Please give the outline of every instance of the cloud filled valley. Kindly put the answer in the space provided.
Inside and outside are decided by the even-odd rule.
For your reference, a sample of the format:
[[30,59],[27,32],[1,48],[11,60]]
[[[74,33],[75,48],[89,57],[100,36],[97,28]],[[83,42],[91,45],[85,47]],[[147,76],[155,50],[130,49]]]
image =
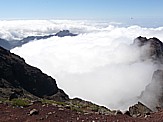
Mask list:
[[117,23],[102,23],[86,21],[63,21],[29,20],[23,21],[1,21],[0,27],[2,31],[0,33],[0,38],[6,39],[10,41],[14,39],[21,39],[28,36],[39,35],[45,35],[54,34],[60,30],[69,30],[73,33],[79,34],[78,36],[70,37],[71,36],[61,37],[55,36],[47,39],[35,40],[16,48],[15,48],[10,51],[24,58],[26,62],[41,69],[44,72],[56,79],[58,86],[62,88],[71,97],[79,97],[108,107],[114,109],[127,109],[129,105],[134,104],[139,99],[137,98],[145,88],[151,81],[153,73],[160,67],[150,59],[146,58],[147,55],[148,45],[141,47],[133,45],[134,39],[139,36],[144,36],[148,38],[156,37],[163,41],[163,27],[153,28],[146,28],[135,25],[131,26],[123,26]]

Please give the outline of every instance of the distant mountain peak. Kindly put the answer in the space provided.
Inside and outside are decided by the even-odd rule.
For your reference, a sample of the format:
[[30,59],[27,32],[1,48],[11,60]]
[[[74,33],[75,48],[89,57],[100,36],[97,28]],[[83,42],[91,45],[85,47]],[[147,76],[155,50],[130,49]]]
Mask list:
[[79,34],[74,34],[72,33],[68,30],[63,30],[58,32],[54,35],[54,34],[47,35],[37,36],[29,36],[24,38],[20,40],[14,40],[10,41],[3,39],[0,38],[0,46],[1,46],[6,49],[9,50],[13,49],[13,48],[22,46],[22,45],[34,40],[47,39],[54,36],[63,37],[68,36],[76,36]]
[[71,36],[77,36],[77,34],[70,33],[70,31],[68,30],[63,30],[61,31],[60,31],[54,35],[60,37]]

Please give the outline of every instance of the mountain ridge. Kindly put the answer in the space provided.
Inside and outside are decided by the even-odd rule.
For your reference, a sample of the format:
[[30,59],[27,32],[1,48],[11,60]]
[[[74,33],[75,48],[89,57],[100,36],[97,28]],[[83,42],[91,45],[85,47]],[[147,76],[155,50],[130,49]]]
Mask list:
[[9,50],[13,49],[13,48],[22,46],[22,45],[27,43],[31,41],[43,39],[45,39],[55,36],[61,37],[70,36],[76,36],[79,34],[74,34],[72,33],[68,30],[62,30],[60,31],[55,34],[46,35],[40,36],[28,36],[20,40],[15,40],[9,41],[5,39],[1,39],[0,37],[0,46],[1,46],[6,49]]
[[[43,98],[45,97],[50,99],[54,99],[56,98],[52,96],[59,92],[63,94],[64,95],[60,98],[57,96],[59,99],[68,99],[68,95],[67,95],[60,89],[58,87],[55,80],[52,77],[45,74],[39,69],[30,65],[26,64],[24,59],[12,53],[9,53],[11,52],[4,49],[5,48],[0,47],[0,89],[1,87],[0,95],[1,97],[5,97],[4,89],[7,88],[12,90],[10,91],[6,91],[10,93],[7,95],[11,95],[13,94],[12,91],[19,91],[23,92],[24,91],[28,92],[32,96]],[[17,94],[17,97],[21,95]],[[15,96],[16,96],[16,92],[15,92]],[[11,96],[6,96],[9,97]]]

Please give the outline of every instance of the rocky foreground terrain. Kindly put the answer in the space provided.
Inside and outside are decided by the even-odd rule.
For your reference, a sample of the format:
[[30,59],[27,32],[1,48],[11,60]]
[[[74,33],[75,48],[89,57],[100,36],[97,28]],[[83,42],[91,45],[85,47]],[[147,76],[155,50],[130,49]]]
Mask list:
[[[79,99],[80,98],[69,99],[68,95],[62,90],[58,88],[55,79],[45,74],[40,70],[25,63],[24,59],[20,57],[1,47],[0,48],[0,122],[27,122],[31,121],[33,122],[37,121],[52,122],[99,122],[135,122],[139,121],[146,122],[163,122],[163,93],[162,95],[163,87],[163,70],[158,70],[154,72],[153,78],[151,82],[142,93],[139,98],[141,102],[129,107],[129,111],[123,112],[116,110],[111,110],[105,107],[94,104],[90,102]],[[145,45],[149,46],[147,58],[151,59],[155,64],[161,65],[163,60],[163,45],[161,41],[156,38],[147,39],[143,37],[139,37],[134,40],[134,44],[132,45],[142,47]],[[155,98],[155,101],[148,101],[148,96],[149,94]],[[159,92],[154,90],[155,84],[159,84],[158,85]],[[148,106],[144,105],[146,102]],[[147,103],[150,102],[151,104]],[[141,59],[144,60],[144,58]]]
[[131,116],[127,113],[123,114],[119,111],[115,111],[111,114],[108,113],[106,114],[94,111],[83,111],[85,110],[80,108],[76,109],[71,107],[67,105],[62,105],[58,103],[57,104],[53,103],[53,104],[37,102],[25,107],[19,106],[14,106],[6,104],[0,104],[0,118],[1,122],[34,122],[38,121],[47,122],[162,122],[163,120],[163,110],[159,110],[158,112],[154,112],[144,116],[134,117]]

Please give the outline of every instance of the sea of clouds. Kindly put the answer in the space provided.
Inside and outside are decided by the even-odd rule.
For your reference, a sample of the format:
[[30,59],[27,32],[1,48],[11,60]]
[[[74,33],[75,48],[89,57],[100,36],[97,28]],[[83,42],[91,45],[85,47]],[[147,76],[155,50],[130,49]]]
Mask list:
[[56,36],[46,39],[36,40],[26,44],[21,47],[16,47],[10,51],[24,58],[26,62],[41,69],[44,72],[56,79],[58,86],[64,90],[71,98],[78,97],[106,106],[113,109],[127,109],[129,105],[134,104],[138,100],[137,98],[145,88],[151,81],[153,73],[159,67],[150,60],[141,60],[141,57],[146,55],[146,47],[142,48],[132,45],[135,38],[139,36],[144,36],[148,38],[152,37],[156,37],[163,41],[163,27],[151,28],[147,28],[136,25],[128,26],[124,26],[120,23],[106,22],[84,21],[60,20],[15,20],[11,21],[0,21],[0,38],[8,39],[10,42],[14,39],[21,39],[28,36],[35,35],[43,35],[54,34],[61,30],[68,29],[73,33],[78,34],[78,36],[72,37],[56,37]]

